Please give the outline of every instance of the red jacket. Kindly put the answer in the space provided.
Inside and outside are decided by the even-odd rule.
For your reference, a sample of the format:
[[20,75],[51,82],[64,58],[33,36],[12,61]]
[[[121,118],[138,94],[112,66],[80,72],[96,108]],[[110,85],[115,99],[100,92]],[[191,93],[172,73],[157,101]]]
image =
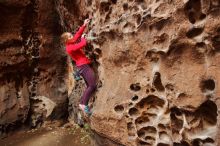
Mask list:
[[69,40],[66,44],[66,51],[75,62],[76,64],[76,66],[80,66],[85,64],[89,64],[90,62],[90,61],[86,56],[82,49],[82,48],[86,46],[86,40],[85,38],[81,38],[81,41],[77,43],[76,42],[81,36],[86,26],[84,25],[83,24],[71,40]]

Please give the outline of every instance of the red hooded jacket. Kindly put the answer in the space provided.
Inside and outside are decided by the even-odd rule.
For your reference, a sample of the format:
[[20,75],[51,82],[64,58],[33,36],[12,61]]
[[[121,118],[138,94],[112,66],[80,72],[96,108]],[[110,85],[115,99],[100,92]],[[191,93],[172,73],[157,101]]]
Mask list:
[[76,64],[76,66],[80,66],[85,64],[89,64],[90,62],[90,61],[86,56],[83,50],[81,49],[86,46],[86,40],[85,38],[81,38],[81,41],[78,43],[75,42],[81,37],[81,36],[86,26],[87,25],[82,25],[80,28],[71,40],[69,40],[66,44],[66,51],[75,62]]

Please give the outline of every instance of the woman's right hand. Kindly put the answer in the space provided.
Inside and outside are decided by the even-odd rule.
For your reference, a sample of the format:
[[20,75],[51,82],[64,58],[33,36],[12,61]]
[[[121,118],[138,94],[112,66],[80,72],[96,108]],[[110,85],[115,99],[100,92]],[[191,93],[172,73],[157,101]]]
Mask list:
[[84,21],[84,25],[87,25],[90,21],[90,19],[85,19]]

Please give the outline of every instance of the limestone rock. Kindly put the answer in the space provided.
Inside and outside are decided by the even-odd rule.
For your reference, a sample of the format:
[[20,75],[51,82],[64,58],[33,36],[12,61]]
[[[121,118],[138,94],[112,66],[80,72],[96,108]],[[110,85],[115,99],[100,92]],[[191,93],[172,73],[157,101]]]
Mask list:
[[190,0],[182,1],[178,0],[174,1],[170,0],[163,1],[153,0],[128,0],[124,1],[110,0],[103,1],[92,1],[90,7],[93,18],[90,28],[92,33],[97,39],[93,41],[94,51],[99,50],[99,54],[97,55],[99,78],[102,82],[102,86],[96,94],[97,98],[93,107],[94,112],[91,121],[92,128],[99,133],[115,141],[124,145],[147,145],[151,146],[156,145],[218,145],[218,124],[219,118],[218,114],[219,104],[216,102],[220,96],[219,79],[220,81],[219,70],[219,46],[220,6],[220,1]]

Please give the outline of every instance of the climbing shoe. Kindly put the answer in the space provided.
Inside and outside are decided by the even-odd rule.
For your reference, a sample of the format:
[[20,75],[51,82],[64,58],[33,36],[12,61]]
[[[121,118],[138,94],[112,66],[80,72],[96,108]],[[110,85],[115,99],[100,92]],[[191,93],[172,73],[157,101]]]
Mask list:
[[81,80],[81,78],[79,74],[77,73],[73,73],[74,79],[77,81]]
[[79,104],[80,109],[88,116],[91,116],[92,112],[90,110],[88,105],[85,105]]
[[91,116],[92,112],[91,113],[90,109],[88,105],[86,107],[85,105],[84,112],[89,116]]

